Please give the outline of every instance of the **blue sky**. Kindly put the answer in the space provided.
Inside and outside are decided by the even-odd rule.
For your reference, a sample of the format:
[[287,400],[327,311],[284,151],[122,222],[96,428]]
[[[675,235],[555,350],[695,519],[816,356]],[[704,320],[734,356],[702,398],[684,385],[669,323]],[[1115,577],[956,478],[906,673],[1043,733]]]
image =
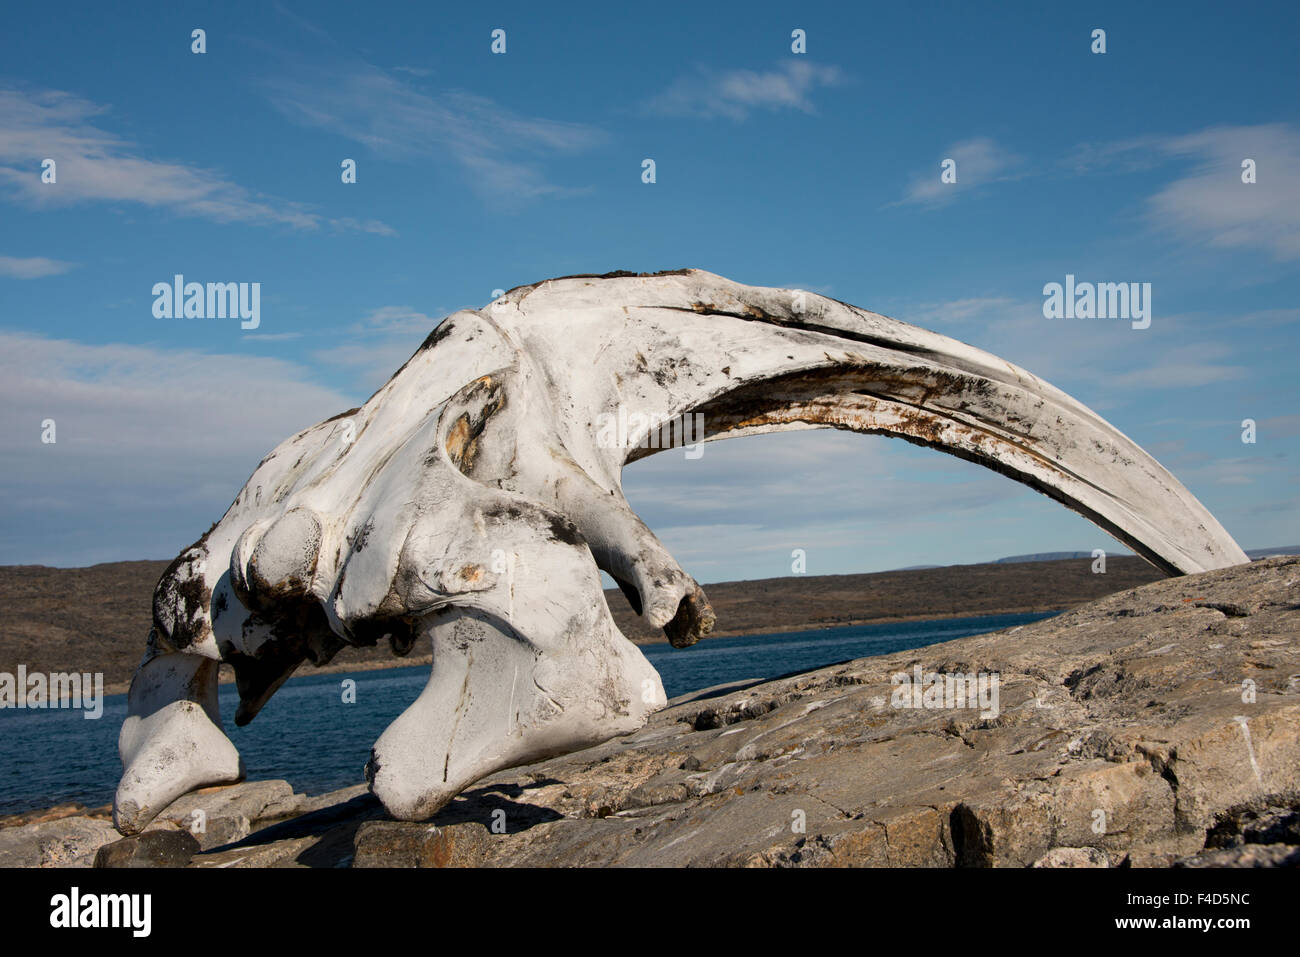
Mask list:
[[[1221,4],[567,5],[563,13],[536,5],[177,4],[134,10],[77,3],[12,7],[0,43],[0,563],[79,564],[174,555],[219,517],[263,454],[292,432],[365,400],[449,311],[488,303],[493,291],[562,274],[697,266],[749,284],[806,288],[951,335],[1021,364],[1094,408],[1168,466],[1246,548],[1300,543],[1300,415],[1296,349],[1300,330],[1300,129],[1296,98],[1300,29],[1294,4]],[[885,439],[819,431],[714,443],[694,462],[670,451],[628,468],[624,481],[631,504],[701,582],[788,574],[792,548],[806,550],[809,574],[985,560],[1022,552],[1119,547],[1080,517],[971,463]],[[151,287],[178,272],[193,280],[261,282],[261,324],[154,318]],[[1152,324],[1043,318],[1043,286],[1070,273],[1082,280],[1152,283]],[[957,161],[958,183],[939,183],[944,158]],[[41,183],[43,158],[59,162],[57,183]],[[1241,159],[1256,160],[1257,183],[1241,183]],[[344,158],[357,160],[357,183],[339,181]],[[192,29],[206,30],[207,53],[191,53]],[[1257,420],[1257,442],[1241,442],[1242,419]],[[791,53],[793,29],[806,30],[807,54]],[[1106,54],[1091,53],[1093,29],[1106,30]],[[494,28],[506,30],[506,53],[490,52]],[[644,158],[656,161],[656,183],[640,181]],[[46,418],[56,420],[57,442],[40,442]]]

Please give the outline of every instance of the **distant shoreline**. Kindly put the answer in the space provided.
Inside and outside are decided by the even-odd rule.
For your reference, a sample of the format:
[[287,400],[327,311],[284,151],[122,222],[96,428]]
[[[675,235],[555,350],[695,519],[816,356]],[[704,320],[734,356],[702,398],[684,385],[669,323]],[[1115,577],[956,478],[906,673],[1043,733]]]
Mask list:
[[[831,628],[1062,610],[1164,577],[1138,557],[1107,556],[1104,573],[1096,573],[1092,556],[1009,563],[1000,562],[871,573],[831,575],[790,574],[761,580],[710,583],[703,586],[716,615],[716,637],[803,632]],[[0,672],[14,673],[21,664],[29,673],[102,673],[105,694],[124,693],[141,658],[152,622],[152,592],[169,562],[136,560],[66,570],[39,566],[0,566]],[[300,665],[296,676],[357,672],[429,664],[431,646],[419,643],[406,658],[393,658],[386,642],[373,647],[346,647],[323,669]],[[615,626],[637,645],[662,644],[666,636],[635,613],[618,589],[604,592]],[[231,681],[230,669],[223,668],[222,681]]]
[[[771,627],[761,631],[735,630],[723,630],[712,633],[704,642],[714,638],[779,634],[794,634],[868,625],[973,618],[995,617],[1014,614],[1036,614],[1059,613],[1065,610],[1060,608],[1022,608],[994,611],[983,611],[968,614],[956,613],[951,614],[890,616],[825,624],[819,623],[795,627]],[[432,665],[432,653],[375,660],[332,663],[316,668],[305,662],[285,683],[318,675],[353,673]],[[104,686],[104,695],[125,694],[130,686],[128,681]],[[219,684],[232,684],[235,680],[233,669],[223,663],[219,673]],[[632,641],[637,646],[668,644],[666,636]]]

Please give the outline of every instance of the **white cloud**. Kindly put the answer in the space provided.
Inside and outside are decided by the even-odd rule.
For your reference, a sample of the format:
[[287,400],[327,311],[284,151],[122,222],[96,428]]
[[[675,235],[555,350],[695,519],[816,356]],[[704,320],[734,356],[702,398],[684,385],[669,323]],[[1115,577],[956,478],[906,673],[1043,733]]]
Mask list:
[[363,61],[343,59],[326,69],[289,56],[281,64],[293,67],[261,81],[272,104],[289,118],[305,126],[323,129],[365,146],[387,160],[455,160],[476,190],[488,198],[505,204],[546,195],[574,191],[548,182],[535,158],[540,154],[560,154],[584,151],[604,141],[604,134],[588,124],[533,118],[516,114],[485,97],[453,90],[434,96],[416,90],[405,82]]
[[926,328],[940,325],[962,323],[978,317],[995,317],[1000,313],[1010,310],[1017,305],[1014,300],[1006,297],[975,297],[965,299],[936,303],[924,303],[912,308],[903,316],[898,317],[912,324]]
[[376,330],[392,334],[417,334],[423,337],[433,330],[440,320],[407,306],[387,306],[374,309],[362,319],[359,325],[353,328],[359,331]]
[[1241,315],[1230,320],[1231,325],[1271,329],[1278,326],[1294,324],[1300,322],[1300,308],[1289,307],[1283,308],[1258,310]]
[[330,221],[332,225],[339,230],[352,230],[390,237],[394,237],[399,234],[391,227],[381,221],[372,219],[358,220],[352,217],[341,217]]
[[[338,368],[349,370],[354,374],[357,387],[368,395],[389,379],[415,351],[441,320],[407,306],[384,306],[373,310],[339,336],[334,344],[314,351],[311,358]],[[439,311],[439,317],[449,314],[453,310]]]
[[[275,358],[118,344],[92,345],[20,332],[0,331],[0,454],[7,465],[0,477],[0,523],[7,529],[0,546],[0,562],[48,562],[74,564],[125,559],[171,557],[220,517],[263,456],[288,436],[355,404],[350,397],[313,382],[301,366]],[[43,421],[54,419],[57,442],[42,444]]]
[[289,341],[296,340],[302,338],[303,333],[298,331],[293,332],[273,333],[242,332],[241,339],[246,340],[258,340],[264,342]]
[[41,257],[15,258],[17,257],[0,256],[0,276],[21,279],[31,279],[62,274],[74,268],[75,264],[63,261]]
[[[1127,321],[1092,319],[1045,319],[1042,313],[1043,300],[984,297],[936,303],[927,302],[894,313],[904,321],[944,333],[1012,362],[1071,394],[1100,413],[1149,390],[1185,391],[1190,385],[1242,380],[1250,370],[1233,357],[1238,348],[1231,339],[1224,341],[1218,330],[1236,320],[1219,315],[1169,314],[1156,310],[1150,330],[1133,330]],[[1249,313],[1240,318],[1281,323],[1287,317],[1273,313]]]
[[[1179,162],[1191,168],[1146,200],[1147,221],[1154,227],[1184,241],[1218,247],[1266,249],[1277,260],[1300,259],[1300,132],[1286,123],[1251,126],[1215,127],[1184,135],[1151,135],[1108,144],[1081,143],[1065,161],[1065,166],[1076,173],[1148,171]],[[1247,159],[1255,160],[1256,183],[1242,183],[1242,162]]]
[[[239,354],[212,354],[194,350],[120,344],[93,345],[21,332],[0,331],[0,397],[11,422],[62,416],[57,444],[130,456],[153,451],[162,456],[211,458],[253,457],[253,463],[286,436],[350,406],[347,396],[311,382],[302,367],[280,359]],[[29,428],[8,428],[0,436],[0,448],[17,455],[31,448]],[[221,436],[220,448],[215,448],[213,436]]]
[[[897,204],[920,204],[928,206],[938,206],[948,203],[973,189],[994,182],[1015,178],[1010,171],[1020,163],[1019,157],[1001,147],[989,137],[979,137],[951,144],[925,171],[914,174],[904,199]],[[944,183],[941,179],[943,160],[954,160],[956,179],[954,183]]]
[[[1010,554],[1066,548],[1099,535],[1081,518],[1031,490],[988,469],[935,450],[917,448],[905,442],[835,430],[815,430],[739,438],[705,444],[702,457],[688,461],[681,450],[667,450],[631,465],[623,473],[624,489],[633,508],[689,572],[706,581],[789,575],[792,548],[806,549],[811,574],[894,568],[915,564],[987,560]],[[1025,519],[1025,530],[1008,530],[1008,516]]]
[[1295,437],[1300,436],[1300,413],[1272,417],[1264,420],[1258,425],[1259,430],[1266,433],[1272,437]]
[[1227,364],[1222,361],[1232,350],[1221,343],[1192,343],[1163,350],[1158,360],[1142,367],[1109,376],[1107,380],[1107,387],[1125,389],[1184,389],[1243,378],[1251,371],[1245,366]]
[[[361,223],[351,219],[329,220],[304,205],[257,194],[231,181],[215,170],[143,157],[134,145],[97,126],[110,109],[64,91],[45,90],[26,93],[13,89],[0,89],[0,187],[7,187],[9,195],[43,207],[95,201],[136,203],[222,222],[288,226],[295,229],[315,229],[322,225],[391,234],[391,229],[376,221]],[[56,161],[56,182],[43,183],[40,162],[45,157]]]
[[776,69],[767,71],[737,70],[721,72],[700,68],[693,74],[680,77],[666,90],[649,100],[646,106],[649,111],[666,115],[693,116],[705,118],[721,116],[740,122],[757,110],[795,109],[809,114],[815,111],[809,95],[819,87],[835,86],[845,81],[844,73],[834,66],[823,66],[799,60],[786,62]]
[[[1217,127],[1186,136],[1167,139],[1158,144],[1165,153],[1193,161],[1194,171],[1161,190],[1149,200],[1149,214],[1153,224],[1182,238],[1221,247],[1252,247],[1266,249],[1278,260],[1300,259],[1300,133],[1283,123],[1250,127]],[[1255,160],[1257,180],[1254,184],[1242,183],[1242,161],[1248,158]]]

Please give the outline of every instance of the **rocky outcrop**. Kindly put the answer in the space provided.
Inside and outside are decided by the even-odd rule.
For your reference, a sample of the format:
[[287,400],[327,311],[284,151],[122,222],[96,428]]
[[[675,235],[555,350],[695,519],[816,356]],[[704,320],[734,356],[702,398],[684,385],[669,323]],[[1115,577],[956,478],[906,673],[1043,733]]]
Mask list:
[[[478,861],[485,864],[1012,866],[1089,863],[1163,865],[1220,845],[1232,821],[1298,805],[1300,787],[1300,560],[1274,559],[1235,568],[1168,580],[1119,594],[1038,624],[705,695],[675,704],[635,735],[481,783],[459,813],[478,802],[478,826],[505,823]],[[996,673],[1000,676],[998,715],[985,717],[972,708],[897,708],[890,676],[915,670],[945,674]],[[1277,844],[1297,843],[1294,828],[1270,830]],[[467,825],[447,819],[445,842]]]
[[161,812],[152,826],[167,825],[187,831],[195,837],[204,850],[234,843],[249,835],[255,825],[266,825],[296,814],[308,799],[303,795],[294,793],[288,782],[281,780],[246,782],[236,787],[207,788],[182,796]]
[[84,814],[73,814],[0,828],[0,868],[19,867],[90,867],[99,847],[120,837],[106,815],[97,818]]
[[148,868],[185,867],[200,849],[200,843],[193,835],[179,829],[153,829],[101,846],[95,856],[93,866],[97,868]]
[[[1038,866],[1295,866],[1300,857],[1300,558],[1282,558],[1159,582],[1120,593],[1031,625],[757,683],[742,683],[677,699],[638,732],[580,752],[494,775],[451,802],[429,823],[395,822],[362,786],[298,802],[294,816],[268,827],[255,821],[248,838],[195,855],[190,866]],[[999,676],[996,707],[908,707],[892,677],[926,673]],[[262,782],[209,791],[229,807],[259,804],[241,791],[268,787]]]
[[[482,781],[427,823],[384,822],[373,800],[353,793],[347,818],[292,839],[277,862],[295,863],[334,833],[337,864],[424,866],[732,865],[761,866],[1142,866],[1295,863],[1300,780],[1300,561],[1292,557],[1173,579],[1120,593],[1044,622],[760,683],[721,688],[676,701],[635,734]],[[997,714],[984,716],[979,708],[897,707],[896,674],[912,674],[998,674]],[[351,828],[351,848],[337,840]]]
[[1291,807],[1238,807],[1223,816],[1208,835],[1205,850],[1175,862],[1174,867],[1213,867],[1220,866],[1247,867],[1300,866],[1300,809],[1293,801]]

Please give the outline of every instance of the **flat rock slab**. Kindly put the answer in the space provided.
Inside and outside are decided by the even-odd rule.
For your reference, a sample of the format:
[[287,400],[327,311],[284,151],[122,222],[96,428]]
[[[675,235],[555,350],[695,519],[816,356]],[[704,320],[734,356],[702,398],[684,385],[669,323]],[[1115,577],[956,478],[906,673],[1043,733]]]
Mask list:
[[90,867],[98,847],[119,837],[110,820],[79,815],[58,817],[54,820],[42,821],[0,829],[0,868],[15,867]]
[[1207,851],[1175,862],[1174,867],[1206,868],[1211,867],[1300,867],[1300,847],[1292,845],[1271,844],[1273,845],[1244,845],[1240,847]]
[[302,813],[309,799],[301,794],[295,794],[290,784],[283,780],[264,780],[202,789],[180,797],[160,813],[152,826],[177,827],[190,832],[205,850],[238,842],[259,827]]
[[382,806],[369,792],[366,785],[362,784],[304,800],[297,816],[261,827],[242,840],[204,853],[195,859],[194,867],[298,867],[333,868],[350,866],[353,862],[355,835],[367,822],[384,817]]
[[476,866],[488,851],[489,833],[482,824],[468,823],[445,827],[424,823],[375,821],[364,824],[357,832],[355,839],[355,855],[352,866],[357,868],[388,867],[406,868]]
[[[864,659],[675,704],[652,718],[643,730],[589,749],[482,780],[426,824],[371,824],[357,832],[357,863],[568,866],[1032,866],[1168,866],[1205,852],[1218,864],[1287,863],[1294,857],[1250,840],[1295,841],[1288,818],[1300,795],[1300,559],[1280,558],[1156,583],[1114,595],[1044,622],[876,658]],[[988,718],[975,709],[895,707],[893,675],[921,672],[999,674],[999,713]],[[1225,828],[1242,830],[1242,846],[1218,850]]]
[[199,842],[186,831],[158,829],[127,837],[100,847],[94,858],[94,868],[171,868],[187,866],[200,849]]

